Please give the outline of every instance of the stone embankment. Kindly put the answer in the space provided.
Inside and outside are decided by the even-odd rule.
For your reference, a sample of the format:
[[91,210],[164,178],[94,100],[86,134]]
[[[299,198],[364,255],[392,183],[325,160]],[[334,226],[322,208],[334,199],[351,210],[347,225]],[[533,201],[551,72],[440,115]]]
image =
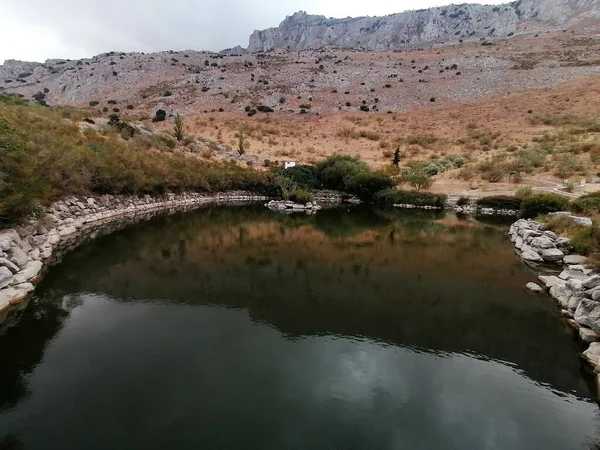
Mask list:
[[0,231],[0,317],[4,317],[8,310],[24,301],[34,289],[34,284],[40,279],[47,262],[51,261],[54,253],[66,243],[72,244],[74,240],[85,235],[87,231],[101,227],[111,223],[129,220],[132,216],[145,215],[154,212],[177,210],[197,207],[210,203],[235,203],[267,200],[267,197],[259,196],[245,192],[229,192],[212,195],[189,193],[179,195],[171,194],[161,198],[146,196],[113,196],[107,195],[99,197],[71,197],[57,202],[45,210],[45,215],[38,219],[33,219],[17,227]]
[[[597,388],[596,394],[600,398],[600,274],[586,267],[588,261],[586,257],[571,253],[570,239],[559,237],[551,231],[545,230],[543,225],[532,220],[521,219],[514,223],[509,230],[509,236],[522,260],[533,268],[546,269],[545,273],[537,278],[561,308],[561,312],[584,345],[590,345],[582,354],[583,359],[591,368],[594,375]],[[543,292],[543,288],[534,283],[529,283],[526,288],[535,293]],[[549,275],[547,269],[554,268],[555,275]]]

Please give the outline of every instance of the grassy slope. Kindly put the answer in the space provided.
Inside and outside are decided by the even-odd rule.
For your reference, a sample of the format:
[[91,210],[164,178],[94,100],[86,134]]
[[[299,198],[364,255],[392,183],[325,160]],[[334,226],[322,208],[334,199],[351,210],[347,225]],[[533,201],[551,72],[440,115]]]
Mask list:
[[0,96],[0,223],[9,223],[17,221],[34,212],[40,205],[44,205],[64,195],[75,194],[162,194],[166,192],[193,191],[207,192],[234,189],[247,189],[264,193],[269,187],[269,179],[266,174],[250,169],[240,167],[232,163],[222,164],[211,163],[165,151],[157,150],[152,138],[138,136],[124,140],[111,126],[100,130],[89,129],[81,130],[77,123],[82,117],[80,111],[64,108],[48,108],[24,103],[12,97]]

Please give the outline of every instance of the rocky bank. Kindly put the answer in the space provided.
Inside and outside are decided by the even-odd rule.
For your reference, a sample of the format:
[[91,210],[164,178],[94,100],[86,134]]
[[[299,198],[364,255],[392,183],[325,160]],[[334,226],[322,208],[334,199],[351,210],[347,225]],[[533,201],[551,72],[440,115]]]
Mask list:
[[[597,389],[596,395],[600,398],[600,274],[586,267],[587,257],[572,254],[569,239],[559,237],[551,231],[545,230],[543,225],[532,220],[520,219],[510,227],[509,236],[522,260],[530,266],[546,273],[537,277],[551,297],[559,304],[562,313],[582,343],[588,347],[581,356],[590,368],[595,378]],[[531,292],[538,293],[544,290],[535,283],[529,283],[527,287]],[[554,275],[547,270],[555,268]]]
[[0,323],[9,310],[23,302],[34,289],[34,285],[40,278],[48,262],[52,261],[54,253],[64,246],[85,237],[89,232],[116,222],[125,222],[134,217],[160,211],[175,211],[185,208],[192,208],[211,203],[233,203],[267,200],[265,196],[259,196],[246,192],[230,192],[211,195],[192,193],[178,195],[170,194],[160,198],[148,196],[130,196],[70,197],[55,203],[45,211],[43,216],[13,228],[0,231]]

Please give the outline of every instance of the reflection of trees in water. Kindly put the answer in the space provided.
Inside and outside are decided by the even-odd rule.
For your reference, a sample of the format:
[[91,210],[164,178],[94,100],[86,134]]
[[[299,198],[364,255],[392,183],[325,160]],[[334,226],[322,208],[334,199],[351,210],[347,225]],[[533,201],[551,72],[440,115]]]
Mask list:
[[[159,217],[83,245],[66,257],[62,264],[52,269],[38,290],[38,300],[22,314],[20,326],[10,329],[0,346],[8,370],[0,370],[0,381],[7,387],[0,395],[0,405],[13,405],[27,394],[23,379],[41,359],[47,342],[57,333],[73,304],[69,293],[102,292],[122,301],[168,300],[174,304],[214,304],[247,309],[252,320],[270,323],[290,337],[325,334],[358,336],[435,351],[469,352],[518,364],[532,377],[566,391],[576,389],[580,395],[586,395],[574,367],[578,364],[574,344],[561,336],[557,318],[543,305],[545,300],[496,287],[476,285],[466,278],[463,283],[419,265],[418,258],[445,258],[446,264],[468,261],[475,254],[489,254],[508,247],[503,229],[462,222],[444,223],[442,214],[428,211],[374,211],[367,207],[327,209],[315,215],[286,215],[269,211],[261,205],[241,208],[211,207],[197,212]],[[401,269],[378,254],[386,248],[392,255],[399,251],[409,259]],[[331,238],[312,244],[310,238],[326,235]],[[303,230],[307,231],[305,240],[293,241],[302,237]],[[268,230],[257,236],[256,229]],[[513,266],[497,265],[498,270]]]
[[61,306],[60,297],[55,297],[50,291],[43,294],[48,300],[42,301],[37,297],[33,299],[24,311],[19,312],[17,316],[12,318],[13,325],[8,327],[0,340],[0,355],[2,355],[2,368],[0,372],[0,410],[13,407],[19,402],[28,397],[26,378],[42,360],[45,348],[59,331],[69,314],[68,311],[78,303],[64,302]]

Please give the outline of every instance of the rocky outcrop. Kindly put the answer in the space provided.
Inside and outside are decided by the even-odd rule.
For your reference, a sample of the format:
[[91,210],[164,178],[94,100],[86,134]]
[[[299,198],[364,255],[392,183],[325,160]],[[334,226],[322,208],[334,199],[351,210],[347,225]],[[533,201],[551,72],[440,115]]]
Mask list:
[[483,41],[510,36],[518,31],[520,23],[529,22],[528,32],[556,29],[583,13],[588,18],[600,18],[600,3],[595,0],[520,0],[516,2],[500,5],[465,4],[411,11],[380,17],[368,17],[336,19],[299,12],[287,17],[278,27],[255,32],[251,35],[247,52],[251,53],[279,49],[298,51],[328,47],[357,48],[378,51],[420,47],[459,41]]
[[10,308],[23,302],[34,289],[33,283],[38,281],[47,262],[51,261],[55,252],[67,243],[71,244],[92,229],[97,229],[111,223],[126,221],[133,217],[166,210],[176,210],[196,207],[209,203],[228,203],[266,200],[266,197],[244,192],[230,192],[211,195],[192,193],[178,195],[170,194],[164,197],[134,196],[71,197],[58,202],[49,207],[42,218],[30,221],[14,228],[0,231],[0,317],[4,316]]

